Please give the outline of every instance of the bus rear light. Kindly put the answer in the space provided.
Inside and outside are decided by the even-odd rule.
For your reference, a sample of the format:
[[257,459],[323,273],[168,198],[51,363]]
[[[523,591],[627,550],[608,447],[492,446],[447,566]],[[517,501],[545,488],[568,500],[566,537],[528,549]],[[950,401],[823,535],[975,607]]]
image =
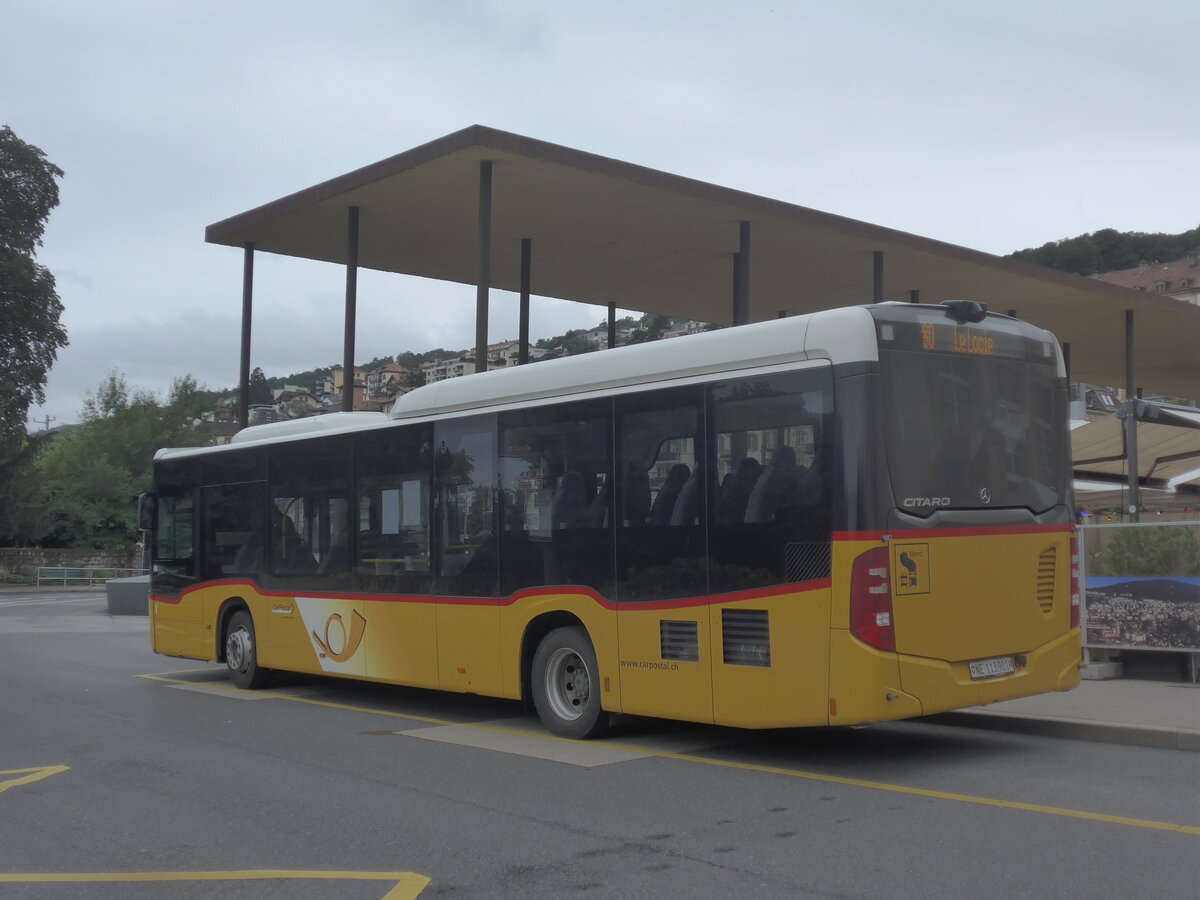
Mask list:
[[1080,627],[1081,613],[1080,561],[1077,535],[1073,534],[1070,539],[1070,579],[1071,601],[1070,628]]
[[881,650],[895,651],[895,636],[892,611],[887,549],[879,546],[856,557],[852,567],[850,606],[850,629],[853,636],[871,646]]

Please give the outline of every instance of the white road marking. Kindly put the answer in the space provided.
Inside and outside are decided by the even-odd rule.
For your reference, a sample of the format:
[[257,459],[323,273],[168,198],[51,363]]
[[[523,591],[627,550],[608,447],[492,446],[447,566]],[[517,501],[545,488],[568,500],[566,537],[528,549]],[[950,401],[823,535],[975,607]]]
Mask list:
[[19,597],[7,598],[0,602],[0,608],[19,607],[53,604],[76,604],[97,601],[95,596],[69,598],[55,597]]
[[144,617],[121,616],[115,617],[98,614],[91,615],[41,616],[0,616],[0,633],[7,634],[64,633],[90,633],[103,632],[148,633],[149,629],[148,619]]
[[644,758],[653,754],[614,748],[590,742],[551,739],[543,735],[494,729],[507,727],[510,722],[525,723],[520,719],[467,725],[452,725],[421,728],[396,732],[404,736],[507,753],[584,767],[594,767]]

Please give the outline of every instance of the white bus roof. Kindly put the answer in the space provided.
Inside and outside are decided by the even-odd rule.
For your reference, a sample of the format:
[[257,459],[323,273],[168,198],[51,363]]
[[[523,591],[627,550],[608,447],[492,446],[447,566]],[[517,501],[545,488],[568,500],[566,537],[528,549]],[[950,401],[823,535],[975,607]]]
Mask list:
[[[415,390],[397,400],[389,416],[373,412],[342,412],[249,427],[235,435],[231,444],[220,447],[162,449],[155,454],[156,460],[219,452],[310,436],[343,434],[385,427],[392,421],[417,421],[437,416],[534,403],[561,398],[619,392],[657,384],[673,383],[814,360],[836,363],[879,360],[873,321],[868,306],[846,307],[682,337],[622,347],[486,373],[486,378],[472,375],[444,380]],[[911,307],[904,303],[887,305]]]

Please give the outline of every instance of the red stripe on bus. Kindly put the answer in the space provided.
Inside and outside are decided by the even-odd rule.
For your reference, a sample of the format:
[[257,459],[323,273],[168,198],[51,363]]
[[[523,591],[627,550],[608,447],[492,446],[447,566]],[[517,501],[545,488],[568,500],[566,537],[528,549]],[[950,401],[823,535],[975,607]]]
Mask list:
[[952,527],[931,529],[887,530],[852,532],[835,532],[831,538],[835,541],[880,541],[887,535],[892,539],[907,540],[932,537],[971,537],[1018,534],[1053,533],[1068,533],[1074,531],[1074,526],[1066,524],[1054,525],[1010,526],[980,526],[956,528]]
[[604,608],[610,610],[628,609],[657,610],[676,609],[750,601],[785,594],[830,589],[832,580],[827,578],[806,582],[789,583],[729,593],[651,601],[611,601],[586,586],[545,586],[518,591],[506,597],[471,597],[428,595],[312,592],[303,590],[289,591],[262,588],[250,580],[228,579],[206,582],[183,589],[177,599],[150,595],[153,602],[179,604],[187,594],[203,589],[223,587],[245,587],[262,596],[293,599],[310,597],[314,599],[398,603],[428,603],[465,606],[508,607],[525,598],[562,595],[586,596]]

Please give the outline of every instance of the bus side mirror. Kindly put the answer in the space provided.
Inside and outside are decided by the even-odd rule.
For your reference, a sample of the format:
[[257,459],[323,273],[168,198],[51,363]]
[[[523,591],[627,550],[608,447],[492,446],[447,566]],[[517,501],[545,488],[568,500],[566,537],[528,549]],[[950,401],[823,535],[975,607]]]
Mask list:
[[154,531],[156,520],[157,495],[151,492],[140,494],[138,499],[137,520],[137,526],[139,531]]

